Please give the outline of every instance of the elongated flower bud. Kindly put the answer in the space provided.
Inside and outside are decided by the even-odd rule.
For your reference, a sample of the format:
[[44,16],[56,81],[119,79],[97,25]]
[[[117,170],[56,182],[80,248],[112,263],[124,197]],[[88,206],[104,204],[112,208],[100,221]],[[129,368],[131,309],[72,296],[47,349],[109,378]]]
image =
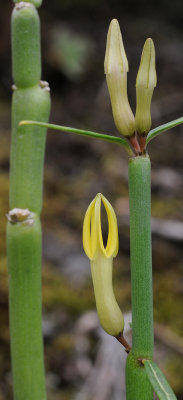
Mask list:
[[135,132],[135,123],[134,116],[130,107],[128,99],[127,90],[127,81],[128,63],[123,44],[122,38],[118,21],[115,19],[113,19],[110,24],[108,33],[107,38],[107,42],[104,66],[108,88],[110,96],[114,120],[116,126],[119,132],[123,135],[128,137],[133,135]]
[[150,129],[151,125],[151,102],[154,89],[157,83],[156,71],[155,66],[155,50],[154,45],[152,39],[148,38],[145,43],[142,54],[141,59],[139,70],[137,75],[136,84],[136,94],[137,102],[135,120],[136,129],[139,135],[147,135]]
[[[102,194],[98,194],[88,208],[85,216],[83,228],[83,243],[84,249],[91,262],[91,270],[98,316],[103,329],[109,334],[116,337],[122,333],[124,328],[124,321],[123,316],[115,298],[112,285],[112,272],[113,258],[118,254],[118,232],[116,216],[112,207],[106,198]],[[105,248],[103,242],[101,224],[101,202],[103,202],[107,215],[109,228],[107,244]]]

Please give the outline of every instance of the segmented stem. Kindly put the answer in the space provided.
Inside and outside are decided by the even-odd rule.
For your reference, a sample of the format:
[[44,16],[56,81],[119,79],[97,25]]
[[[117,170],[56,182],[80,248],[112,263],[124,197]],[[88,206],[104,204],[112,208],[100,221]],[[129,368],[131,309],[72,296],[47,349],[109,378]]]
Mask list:
[[27,118],[32,118],[47,122],[50,110],[50,102],[49,87],[47,83],[40,81],[41,72],[40,35],[40,25],[38,13],[35,7],[41,4],[41,0],[33,0],[29,2],[17,1],[12,14],[12,49],[13,77],[15,82],[12,103],[12,135],[10,165],[10,206],[11,210],[8,215],[7,236],[8,269],[9,275],[10,331],[14,400],[46,400],[42,331],[42,319],[41,280],[41,247],[42,237],[39,217],[42,207],[43,168],[46,134],[46,128],[42,129],[38,127],[19,127],[20,120]]

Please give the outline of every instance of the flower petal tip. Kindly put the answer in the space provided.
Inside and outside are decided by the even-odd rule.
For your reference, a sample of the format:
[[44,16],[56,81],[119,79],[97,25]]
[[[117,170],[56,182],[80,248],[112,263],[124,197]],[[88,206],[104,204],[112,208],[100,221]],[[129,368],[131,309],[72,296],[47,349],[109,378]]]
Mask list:
[[[119,244],[118,239],[118,232],[117,221],[115,213],[111,205],[105,197],[99,192],[94,199],[90,204],[86,212],[83,225],[83,244],[84,250],[86,254],[90,260],[94,260],[99,252],[103,254],[107,258],[113,257],[117,256]],[[105,209],[107,214],[108,222],[108,236],[106,248],[104,246],[102,233],[101,220],[101,203],[103,203]]]

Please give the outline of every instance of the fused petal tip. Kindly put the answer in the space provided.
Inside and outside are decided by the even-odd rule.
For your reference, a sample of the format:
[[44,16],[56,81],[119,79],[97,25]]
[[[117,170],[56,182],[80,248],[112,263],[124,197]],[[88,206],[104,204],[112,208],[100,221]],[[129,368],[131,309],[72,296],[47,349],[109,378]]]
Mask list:
[[[100,252],[107,258],[114,257],[118,254],[118,232],[117,221],[115,213],[111,205],[108,201],[103,195],[99,193],[91,203],[88,208],[85,215],[83,227],[83,246],[86,254],[90,260],[94,260],[97,254]],[[104,247],[102,232],[101,223],[101,201],[105,208],[107,214],[108,222],[108,238],[106,247]]]

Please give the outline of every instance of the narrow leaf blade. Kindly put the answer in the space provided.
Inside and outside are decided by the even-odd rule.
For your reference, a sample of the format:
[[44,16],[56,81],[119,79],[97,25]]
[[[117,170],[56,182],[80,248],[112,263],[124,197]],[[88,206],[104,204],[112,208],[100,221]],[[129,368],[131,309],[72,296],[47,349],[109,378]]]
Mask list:
[[173,391],[162,372],[154,362],[145,359],[144,364],[145,370],[148,378],[155,392],[160,400],[177,400],[177,399]]
[[54,124],[46,123],[38,121],[31,121],[25,120],[19,122],[19,126],[28,125],[32,125],[42,127],[46,127],[46,128],[60,131],[65,132],[72,133],[84,136],[92,137],[96,139],[100,139],[106,141],[119,144],[125,149],[130,156],[134,155],[128,143],[125,139],[118,137],[100,133],[73,128]]
[[153,138],[166,131],[169,130],[174,127],[183,123],[183,117],[182,117],[162,125],[158,127],[157,127],[149,132],[147,136],[146,144],[148,144]]

